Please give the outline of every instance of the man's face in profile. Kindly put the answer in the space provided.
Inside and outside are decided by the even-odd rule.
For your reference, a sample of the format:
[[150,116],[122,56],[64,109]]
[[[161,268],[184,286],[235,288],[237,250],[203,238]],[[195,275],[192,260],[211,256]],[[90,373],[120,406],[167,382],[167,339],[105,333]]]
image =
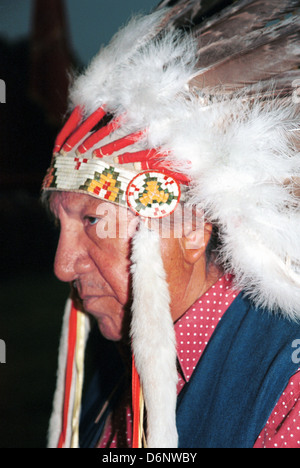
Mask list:
[[[124,315],[129,303],[131,295],[131,288],[130,259],[132,238],[137,228],[139,219],[127,209],[80,193],[54,192],[50,198],[50,207],[60,224],[60,236],[55,261],[55,274],[62,282],[75,282],[78,294],[81,298],[84,310],[96,318],[101,332],[108,339],[116,341],[120,340],[124,332]],[[201,228],[200,247],[194,244],[194,234],[190,237],[184,234],[181,238],[175,238],[173,225],[167,237],[161,239],[161,252],[171,299],[171,313],[174,321],[179,318],[200,294],[202,286],[201,282],[202,268],[198,261],[196,266],[194,258],[198,251],[202,251],[203,237]],[[194,294],[191,275],[195,275],[197,288]],[[191,291],[195,297],[190,297]],[[202,264],[206,264],[204,258]]]
[[[99,237],[98,233],[102,223],[109,223],[111,215],[109,209],[104,217],[99,216],[99,203],[103,208],[110,203],[102,202],[87,195],[63,192],[51,194],[50,205],[51,209],[60,223],[60,236],[55,261],[55,274],[62,282],[76,282],[77,291],[82,301],[84,309],[95,317],[98,322],[100,330],[106,338],[118,341],[121,337],[124,310],[129,299],[129,271],[130,265],[129,256],[130,238],[116,235],[105,239]],[[111,223],[118,224],[119,220],[118,216]],[[128,211],[118,206],[114,212],[122,210]]]

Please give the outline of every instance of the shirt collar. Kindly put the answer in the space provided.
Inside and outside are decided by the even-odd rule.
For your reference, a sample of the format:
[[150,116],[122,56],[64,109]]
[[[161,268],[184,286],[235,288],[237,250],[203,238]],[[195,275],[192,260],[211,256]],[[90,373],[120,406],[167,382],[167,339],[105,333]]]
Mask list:
[[224,314],[228,309],[239,293],[234,287],[233,283],[234,279],[233,275],[225,274],[201,297],[197,300],[175,324],[175,331],[177,343],[177,356],[181,371],[185,381],[188,382],[203,353],[205,348],[215,329]]

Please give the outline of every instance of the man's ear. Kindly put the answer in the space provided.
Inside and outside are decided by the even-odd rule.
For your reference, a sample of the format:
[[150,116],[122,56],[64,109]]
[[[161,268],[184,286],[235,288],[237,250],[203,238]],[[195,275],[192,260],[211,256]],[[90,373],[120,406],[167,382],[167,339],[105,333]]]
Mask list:
[[210,240],[212,231],[212,225],[209,223],[205,223],[200,227],[183,234],[181,241],[182,248],[185,261],[189,264],[195,264],[201,257],[205,255],[206,249]]

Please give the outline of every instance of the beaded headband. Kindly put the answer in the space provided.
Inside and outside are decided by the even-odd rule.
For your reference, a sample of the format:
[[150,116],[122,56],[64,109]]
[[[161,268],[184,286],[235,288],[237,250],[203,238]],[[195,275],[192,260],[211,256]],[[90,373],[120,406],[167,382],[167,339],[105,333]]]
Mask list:
[[[56,139],[54,148],[52,161],[43,183],[43,190],[72,191],[86,193],[104,200],[129,208],[137,215],[148,218],[160,218],[170,215],[176,208],[180,201],[184,202],[184,194],[190,178],[182,174],[171,171],[165,159],[166,155],[156,149],[149,149],[130,152],[121,152],[126,148],[136,145],[144,138],[146,131],[139,131],[119,138],[113,139],[125,120],[126,115],[116,118],[111,118],[107,124],[105,120],[109,117],[104,108],[100,107],[84,121],[82,107],[76,106]],[[108,139],[109,143],[102,144]]]

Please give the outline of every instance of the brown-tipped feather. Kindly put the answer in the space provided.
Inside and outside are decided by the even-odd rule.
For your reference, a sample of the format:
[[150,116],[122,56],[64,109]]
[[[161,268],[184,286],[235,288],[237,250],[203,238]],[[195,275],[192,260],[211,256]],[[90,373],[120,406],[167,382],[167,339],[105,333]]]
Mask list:
[[200,23],[201,24],[205,18],[209,18],[216,13],[219,12],[227,6],[235,3],[235,0],[163,0],[158,6],[157,8],[170,8],[167,15],[168,25],[174,25],[180,27],[186,27],[194,26]]
[[[201,70],[198,75],[193,81],[193,84],[197,84],[201,88],[222,86],[232,91],[237,88],[244,87],[261,81],[272,80],[276,80],[276,76],[295,69],[300,60],[300,48],[296,45],[300,40],[300,32],[286,37],[279,37],[278,39],[270,41],[254,49],[247,49],[216,64],[208,69]],[[201,67],[201,55],[199,58],[199,67]]]
[[243,0],[234,2],[222,0],[209,1],[205,0],[163,0],[157,8],[169,7],[165,19],[163,27],[172,27],[189,28],[198,41],[198,73],[191,81],[191,85],[201,89],[212,88],[215,93],[224,93],[244,89],[253,94],[252,86],[261,83],[260,88],[262,94],[267,93],[271,88],[276,95],[280,94],[284,95],[294,93],[293,82],[300,77],[300,0]]

